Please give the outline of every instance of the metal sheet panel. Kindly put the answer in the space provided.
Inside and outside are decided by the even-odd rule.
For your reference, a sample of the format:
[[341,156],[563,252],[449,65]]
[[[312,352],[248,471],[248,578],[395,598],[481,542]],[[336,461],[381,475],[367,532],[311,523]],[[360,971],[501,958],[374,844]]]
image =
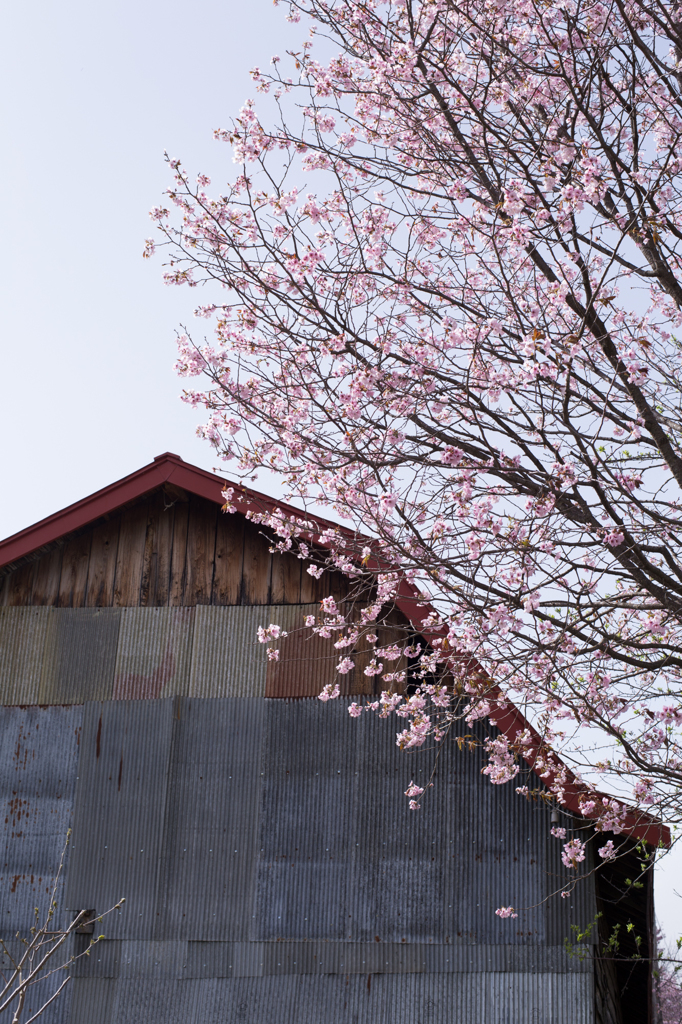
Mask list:
[[337,680],[336,665],[341,657],[334,647],[336,635],[325,639],[313,633],[312,629],[304,626],[304,617],[319,612],[319,605],[300,605],[276,606],[270,607],[271,621],[279,625],[288,635],[270,645],[279,649],[279,660],[267,663],[266,697],[316,697],[327,684],[333,683]]
[[[42,978],[28,989],[21,1017],[21,1022],[30,1020],[55,994],[65,977],[64,972],[58,971],[50,977]],[[72,1019],[72,983],[68,982],[61,992],[39,1016],[40,1024],[68,1024]],[[11,1013],[16,1012],[16,1003],[11,1003],[5,1012],[7,1016],[2,1018],[9,1022]]]
[[121,610],[121,626],[115,668],[113,699],[153,699],[187,693],[192,651],[192,639],[195,608],[154,608],[126,608]]
[[[409,811],[403,793],[412,779],[425,786],[434,767],[435,750],[400,753],[395,744],[395,723],[366,714],[356,721],[348,717],[346,700],[324,706],[316,701],[265,701],[264,794],[255,937],[263,939],[315,939],[394,942],[476,942],[486,944],[539,944],[547,942],[545,898],[549,891],[547,845],[550,811],[515,794],[515,783],[494,787],[480,772],[485,763],[481,749],[460,751],[454,743],[445,744],[439,754],[433,788],[427,790],[418,813]],[[561,920],[554,944],[570,934],[570,908],[557,901]],[[519,919],[502,920],[493,913],[498,906],[511,904],[517,908]],[[589,891],[580,898],[589,906]]]
[[260,697],[264,696],[267,657],[265,647],[257,642],[258,625],[267,625],[276,619],[271,617],[272,609],[260,606],[228,607],[196,606],[194,635],[188,694],[194,697]]
[[46,607],[2,607],[0,611],[0,705],[26,705],[38,703],[38,698],[49,619],[54,610]]
[[385,1024],[557,1024],[592,1024],[591,977],[583,975],[494,975],[485,974],[435,975],[381,975],[339,976],[287,975],[279,977],[173,981],[152,979],[104,980],[77,979],[74,983],[74,1024],[96,1019],[104,1024],[229,1024]]
[[[546,902],[547,938],[549,943],[563,943],[565,939],[574,940],[574,929],[584,934],[595,919],[596,907],[595,878],[592,872],[595,866],[595,843],[588,843],[585,861],[581,864],[578,872],[565,867],[561,861],[564,839],[553,837],[548,827],[546,834],[546,844],[547,898]],[[569,813],[560,811],[560,823],[567,831],[566,839],[577,838],[584,840],[593,834],[591,827]],[[590,935],[582,941],[594,945],[597,940],[597,928],[592,926]],[[561,892],[568,892],[568,897],[562,897]]]
[[126,941],[105,939],[98,943],[91,955],[78,961],[74,973],[84,977],[165,977],[173,979],[192,978],[257,977],[287,974],[349,974],[476,973],[532,974],[551,973],[591,973],[592,958],[569,957],[563,946],[544,946],[409,944],[313,941],[256,942],[202,941]]
[[264,703],[259,697],[223,699],[178,698],[173,723],[173,744],[163,845],[162,874],[155,938],[247,939],[253,916],[253,895],[260,803],[262,726]]
[[170,1024],[175,1021],[179,1024],[186,1024],[191,1021],[202,1022],[202,987],[207,983],[193,980],[177,981],[142,979],[121,980],[115,983],[111,1020],[112,1024]]
[[120,620],[120,610],[111,608],[52,609],[49,622],[38,701],[42,704],[81,704],[88,700],[105,700],[111,698]]
[[[38,907],[41,920],[46,913],[71,821],[83,707],[5,707],[0,709],[0,796],[3,812],[0,816],[1,851],[0,870],[0,890],[3,894],[0,909],[0,936],[13,937],[18,930],[24,935],[34,923],[34,908]],[[63,877],[57,891],[57,923],[64,923],[68,918],[63,909]]]
[[66,903],[71,909],[94,908],[102,913],[125,896],[124,910],[107,918],[105,934],[113,938],[152,938],[154,931],[174,708],[173,698],[159,701],[115,701],[85,704],[78,783],[76,792],[72,860],[67,883]]
[[75,977],[70,984],[72,1001],[71,1015],[69,1024],[114,1024],[112,1017],[113,1007],[117,983],[114,979],[102,978],[83,978]]

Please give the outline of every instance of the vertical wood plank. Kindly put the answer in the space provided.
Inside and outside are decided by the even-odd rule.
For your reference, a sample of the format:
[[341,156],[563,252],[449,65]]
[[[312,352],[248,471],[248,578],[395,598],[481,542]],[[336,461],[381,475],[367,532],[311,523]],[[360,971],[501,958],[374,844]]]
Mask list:
[[107,520],[100,521],[93,527],[85,605],[89,607],[112,607],[114,596],[114,586],[120,527],[120,516]]
[[188,533],[189,507],[189,501],[178,501],[174,506],[174,518],[169,581],[169,589],[168,604],[172,606],[182,606],[184,601],[184,591],[186,576],[187,539]]
[[8,575],[7,582],[8,588],[6,604],[12,606],[19,606],[30,605],[32,601],[33,584],[36,565],[36,562],[29,562],[16,568],[12,573]]
[[[149,496],[148,515],[145,536],[140,591],[140,605],[144,607],[156,605],[159,563],[158,555],[159,533],[163,529],[161,525],[164,515],[165,498],[160,490]],[[168,580],[166,576],[165,589],[167,596]]]
[[149,606],[164,607],[169,604],[169,595],[174,528],[175,510],[175,502],[169,499],[161,490],[158,494],[158,509],[155,520],[153,538],[148,536],[148,542],[150,546],[150,559],[153,565],[151,572],[148,599]]
[[261,605],[268,604],[270,591],[272,562],[272,556],[269,551],[269,541],[260,534],[260,527],[245,519],[244,555],[242,581],[242,603],[248,605]]
[[300,603],[304,604],[320,602],[325,596],[333,596],[337,603],[345,599],[349,591],[349,580],[341,573],[337,571],[330,572],[326,570],[319,580],[310,575],[307,570],[310,562],[303,562],[302,566]]
[[216,541],[216,523],[219,507],[216,503],[194,496],[190,502],[187,542],[187,566],[184,596],[184,605],[191,606],[202,604],[210,604],[211,599]]
[[37,562],[33,585],[32,603],[36,605],[55,605],[58,600],[63,550],[63,544],[59,546],[44,554]]
[[245,523],[245,517],[236,513],[224,513],[219,511],[217,515],[215,555],[215,563],[211,603],[222,606],[239,604],[241,599],[241,584],[243,568]]
[[148,513],[148,502],[144,501],[122,512],[116,563],[113,605],[119,607],[132,607],[139,606],[142,571]]
[[312,563],[306,561],[302,561],[302,565],[300,599],[300,604],[309,604],[319,602],[325,594],[323,580],[318,581],[308,573],[308,568]]
[[61,607],[84,607],[92,537],[92,532],[88,531],[79,535],[68,537],[64,545],[62,556],[62,564],[57,605]]
[[294,555],[288,553],[282,554],[275,553],[272,557],[271,603],[276,605],[283,604],[301,604],[301,583],[302,561]]

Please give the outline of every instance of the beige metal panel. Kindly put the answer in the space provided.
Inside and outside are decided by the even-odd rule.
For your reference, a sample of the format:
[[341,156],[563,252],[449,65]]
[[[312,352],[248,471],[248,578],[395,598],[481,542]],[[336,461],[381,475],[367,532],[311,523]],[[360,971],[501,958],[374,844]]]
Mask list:
[[136,608],[121,608],[121,622],[113,685],[113,699],[154,699],[188,693],[195,609],[179,607],[163,608]]
[[272,616],[276,609],[266,606],[245,606],[231,607],[197,606],[195,612],[194,637],[188,695],[194,697],[264,697],[267,659],[265,645],[259,644],[257,638],[258,627],[278,620]]
[[81,704],[89,700],[107,700],[111,698],[119,630],[120,610],[111,608],[51,608],[44,651],[43,666],[37,703],[44,705],[66,705]]
[[0,705],[25,705],[38,703],[38,698],[49,618],[53,610],[47,607],[2,607],[0,611]]

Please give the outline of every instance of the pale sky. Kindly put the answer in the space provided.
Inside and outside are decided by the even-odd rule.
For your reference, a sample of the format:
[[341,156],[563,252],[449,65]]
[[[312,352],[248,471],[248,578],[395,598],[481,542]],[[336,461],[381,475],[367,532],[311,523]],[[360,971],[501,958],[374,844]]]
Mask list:
[[[246,98],[254,94],[248,72],[255,64],[265,66],[273,54],[299,48],[306,28],[287,24],[284,6],[275,9],[269,0],[195,0],[189,5],[173,0],[122,0],[94,4],[89,0],[25,0],[3,10],[3,50],[0,65],[3,226],[0,278],[0,330],[3,379],[0,406],[2,497],[0,504],[0,538],[11,534],[136,469],[166,450],[210,471],[217,463],[209,447],[193,433],[202,416],[177,400],[182,385],[173,372],[175,328],[183,321],[189,324],[198,293],[162,285],[160,260],[142,260],[143,240],[153,233],[148,213],[171,180],[162,153],[181,158],[191,174],[204,170],[218,183],[235,174],[228,146],[213,142],[213,128],[226,127]],[[657,915],[669,936],[682,932],[682,848],[671,857],[657,884]]]
[[209,470],[217,462],[208,446],[193,435],[201,416],[177,401],[182,385],[173,372],[175,328],[181,320],[189,323],[198,293],[162,285],[160,260],[146,261],[141,256],[145,237],[154,234],[148,212],[172,181],[162,155],[179,156],[191,171],[209,170],[217,183],[235,174],[229,146],[212,141],[213,128],[225,126],[253,91],[248,69],[296,46],[306,30],[287,24],[284,7],[274,8],[270,0],[196,0],[190,5],[171,0],[122,0],[94,4],[85,0],[29,0],[6,6],[3,13],[2,94],[2,227],[0,319],[3,380],[0,419],[3,441],[0,452],[4,499],[0,505],[0,538],[10,534],[147,463],[167,449]]

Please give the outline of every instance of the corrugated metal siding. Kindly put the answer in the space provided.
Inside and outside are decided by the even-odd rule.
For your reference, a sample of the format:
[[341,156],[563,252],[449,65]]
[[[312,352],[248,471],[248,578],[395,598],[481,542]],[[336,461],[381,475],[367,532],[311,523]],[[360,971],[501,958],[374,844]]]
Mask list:
[[266,650],[257,640],[258,625],[267,625],[276,619],[270,617],[270,609],[256,606],[227,608],[208,606],[197,606],[195,613],[192,658],[188,694],[193,697],[261,697],[265,694]]
[[304,616],[319,612],[319,604],[272,607],[272,622],[281,626],[289,635],[269,645],[277,648],[280,653],[279,661],[267,662],[266,697],[313,697],[318,695],[325,685],[336,682],[336,666],[341,655],[334,647],[336,633],[329,639],[322,638],[304,625]]
[[[276,622],[288,631],[299,630],[304,614],[314,612],[316,605],[270,606],[171,608],[0,608],[0,704],[73,704],[93,700],[124,699],[156,699],[169,696],[224,697],[263,696],[266,692],[267,649],[257,641],[257,626]],[[274,695],[316,695],[326,682],[332,681],[337,655],[329,641],[302,642],[300,633],[295,632],[285,640],[279,677],[272,676],[274,663],[269,663],[269,687]],[[319,671],[306,671],[305,663],[312,661]]]
[[264,977],[289,974],[417,974],[486,973],[519,974],[555,973],[591,974],[592,959],[570,957],[562,946],[520,947],[511,945],[439,944],[410,944],[313,941],[254,942],[102,940],[88,959],[79,961],[73,971],[78,977],[163,978],[174,980],[194,978]]
[[51,608],[12,608],[2,607],[0,611],[0,705],[37,704],[49,621]]
[[[574,921],[584,927],[595,915],[591,889],[583,883],[572,900],[542,901],[557,885],[560,843],[549,836],[550,812],[517,796],[514,783],[494,788],[480,773],[484,756],[446,744],[439,755],[435,779],[417,814],[409,812],[403,792],[410,780],[429,781],[435,751],[399,752],[395,744],[396,723],[368,714],[350,720],[345,699],[323,706],[319,701],[176,697],[171,699],[92,702],[81,708],[4,708],[2,761],[8,798],[16,796],[9,767],[18,745],[24,795],[45,778],[44,763],[55,765],[58,779],[73,779],[78,722],[83,719],[66,907],[104,910],[125,895],[124,910],[105,920],[103,941],[74,971],[72,1021],[164,1021],[342,1024],[349,1022],[533,1022],[591,1024],[592,960],[567,959],[561,945]],[[48,814],[52,860],[68,826],[61,788],[53,788],[38,817],[25,819],[36,844],[45,843],[44,817]],[[501,903],[516,905],[520,918],[501,921],[493,913]],[[19,894],[11,928],[35,901]],[[52,722],[44,748],[33,741],[45,722]],[[31,858],[13,846],[23,865]],[[272,609],[260,609],[267,624]]]
[[55,704],[78,704],[86,700],[111,698],[121,610],[92,608],[64,609],[42,607],[30,608],[0,608],[0,703],[4,705]]
[[111,698],[120,622],[120,610],[111,608],[80,608],[76,609],[55,609],[49,620],[39,698],[40,704],[80,704],[87,700],[106,700]]
[[[64,979],[64,974],[60,972],[48,977],[39,980],[28,989],[21,1018],[22,1022],[27,1021],[40,1010],[55,993]],[[68,1024],[72,1019],[71,1015],[72,1003],[72,983],[68,983],[61,993],[39,1017],[40,1024]],[[10,1022],[12,1013],[16,1012],[17,1004],[12,1002],[5,1012],[6,1016],[2,1019]],[[11,966],[0,950],[0,969],[4,972]]]
[[[561,861],[564,839],[553,837],[548,828],[546,836],[547,893],[555,894],[546,902],[547,928],[547,940],[551,943],[562,943],[566,937],[574,939],[573,927],[583,932],[593,922],[592,933],[587,941],[596,945],[597,933],[595,918],[597,907],[595,889],[595,876],[591,874],[595,866],[594,844],[588,843],[585,862],[581,866],[581,881],[575,885],[576,872],[566,868]],[[569,813],[561,811],[561,825],[567,829],[567,839],[578,838],[584,841],[593,834],[591,827]],[[569,892],[568,897],[562,898],[560,892]]]
[[[514,785],[495,787],[481,776],[482,752],[461,752],[450,742],[440,752],[434,787],[426,792],[419,813],[409,813],[403,793],[411,779],[427,783],[433,766],[434,751],[401,754],[395,745],[395,725],[368,714],[354,721],[346,714],[347,700],[324,706],[316,701],[178,698],[174,700],[91,704],[86,708],[76,810],[75,873],[69,887],[70,906],[103,908],[125,895],[129,902],[123,915],[107,927],[107,935],[135,938],[238,939],[246,936],[247,921],[252,920],[250,938],[355,941],[557,945],[570,935],[571,922],[583,927],[595,916],[590,886],[577,886],[573,899],[544,901],[557,885],[548,853],[549,809],[532,805],[515,793]],[[260,812],[257,883],[251,887],[256,818]],[[510,902],[518,909],[518,920],[499,920],[493,910]]]
[[175,708],[170,773],[163,846],[162,875],[154,935],[158,938],[248,939],[253,913],[253,897],[260,805],[263,700],[258,698],[213,699],[209,700],[177,698]]
[[[266,701],[266,736],[264,744],[264,804],[257,899],[259,939],[331,938],[360,941],[419,942],[466,941],[533,944],[546,942],[544,897],[549,894],[546,852],[550,810],[533,806],[516,794],[514,785],[493,786],[479,773],[485,762],[480,750],[459,752],[452,742],[440,751],[434,787],[422,798],[422,811],[409,813],[403,793],[412,778],[420,784],[428,782],[434,762],[434,750],[400,753],[395,744],[395,724],[366,713],[359,721],[348,718],[346,700],[322,707],[317,701]],[[569,906],[557,897],[551,902],[564,922],[563,936],[570,934]],[[499,920],[493,910],[511,903],[519,910],[518,920]],[[592,920],[593,910],[585,896],[587,916],[580,923]]]
[[[13,938],[18,930],[24,936],[35,923],[34,908],[38,907],[41,920],[46,912],[71,820],[82,714],[82,707],[28,708],[0,707],[0,790],[3,812],[0,816],[0,827],[2,835],[0,873],[0,937]],[[67,921],[62,901],[63,881],[57,892],[57,923]]]
[[153,701],[113,701],[87,704],[85,708],[75,807],[72,858],[65,898],[69,909],[94,908],[101,913],[124,897],[127,902],[122,912],[107,918],[105,934],[112,937],[153,938],[155,926],[156,899],[159,881],[174,707],[173,699]]
[[551,1024],[591,1024],[590,995],[591,978],[583,975],[469,975],[290,976],[193,981],[77,979],[74,983],[74,1021],[83,1022],[95,1019],[101,1024],[222,1024],[369,1024]]
[[191,660],[194,608],[124,608],[121,613],[121,628],[116,660],[113,699],[151,699],[187,693]]

